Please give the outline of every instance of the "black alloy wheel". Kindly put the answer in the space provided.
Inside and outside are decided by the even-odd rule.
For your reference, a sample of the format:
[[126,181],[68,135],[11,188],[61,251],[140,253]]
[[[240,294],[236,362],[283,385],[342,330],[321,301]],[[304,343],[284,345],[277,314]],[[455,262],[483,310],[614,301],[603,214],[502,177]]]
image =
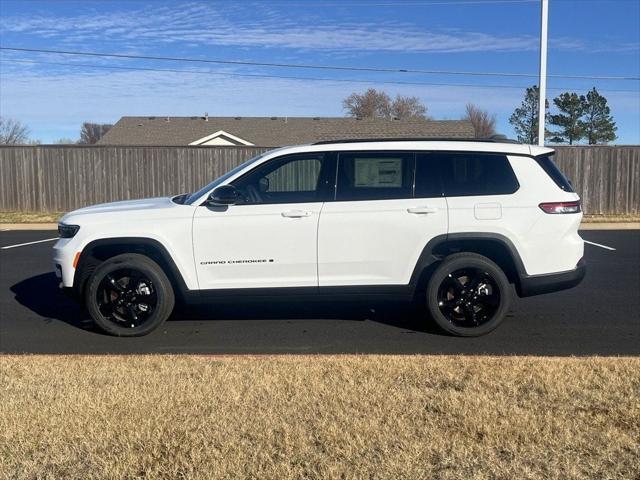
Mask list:
[[441,283],[438,292],[438,307],[442,313],[454,326],[472,328],[486,323],[494,317],[500,305],[500,291],[496,282],[487,271],[477,268],[463,268],[455,271],[447,275]]
[[157,294],[153,283],[143,272],[129,268],[123,268],[106,274],[99,284],[96,294],[96,299],[100,313],[107,319],[122,327],[133,328],[141,326],[151,317],[157,306]]
[[146,335],[158,327],[171,315],[175,302],[175,296],[172,284],[160,265],[144,254],[126,253],[107,259],[94,270],[88,280],[84,292],[86,306],[94,322],[105,332],[113,335],[130,337]]
[[451,334],[459,336],[480,336],[490,332],[500,324],[508,311],[512,294],[512,288],[504,272],[498,265],[488,258],[478,254],[465,252],[450,255],[441,262],[428,280],[426,295],[427,306],[430,316],[441,329]]

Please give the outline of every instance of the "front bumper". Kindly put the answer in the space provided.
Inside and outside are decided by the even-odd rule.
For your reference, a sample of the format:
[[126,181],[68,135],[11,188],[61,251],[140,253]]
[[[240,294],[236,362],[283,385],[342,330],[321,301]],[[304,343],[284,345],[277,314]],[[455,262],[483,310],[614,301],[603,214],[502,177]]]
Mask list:
[[583,257],[578,263],[575,269],[564,272],[530,276],[520,275],[520,281],[517,287],[517,292],[520,297],[526,297],[568,289],[577,286],[584,278],[586,274],[586,262]]
[[75,269],[73,264],[76,251],[72,242],[73,239],[59,239],[53,247],[53,265],[56,276],[60,281],[62,287],[72,287],[75,273]]

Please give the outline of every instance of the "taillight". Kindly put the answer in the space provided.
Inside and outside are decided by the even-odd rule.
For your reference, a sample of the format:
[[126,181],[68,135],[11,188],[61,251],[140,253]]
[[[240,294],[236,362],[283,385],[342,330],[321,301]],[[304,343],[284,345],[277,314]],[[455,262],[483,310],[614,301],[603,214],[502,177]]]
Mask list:
[[569,202],[552,202],[542,203],[538,206],[546,213],[549,214],[568,214],[579,213],[581,210],[580,201],[573,201]]

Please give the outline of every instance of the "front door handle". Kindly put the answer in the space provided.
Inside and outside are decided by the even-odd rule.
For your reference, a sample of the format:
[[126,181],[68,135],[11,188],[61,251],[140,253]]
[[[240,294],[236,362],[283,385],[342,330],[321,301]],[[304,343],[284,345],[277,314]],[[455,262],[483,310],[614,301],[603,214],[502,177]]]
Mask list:
[[290,218],[298,218],[307,217],[311,216],[311,212],[307,211],[297,210],[289,210],[291,211],[286,211],[281,214],[283,217]]
[[434,207],[424,206],[420,207],[412,207],[407,209],[408,214],[409,213],[416,214],[430,214],[437,213],[438,209]]

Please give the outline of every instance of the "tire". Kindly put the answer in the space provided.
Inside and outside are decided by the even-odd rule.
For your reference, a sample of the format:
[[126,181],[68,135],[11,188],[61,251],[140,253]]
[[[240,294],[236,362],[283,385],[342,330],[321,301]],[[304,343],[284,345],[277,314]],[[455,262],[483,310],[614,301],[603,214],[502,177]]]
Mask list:
[[432,318],[441,329],[455,336],[472,337],[484,335],[495,329],[503,320],[509,308],[512,294],[509,282],[501,268],[488,258],[474,253],[458,253],[446,257],[433,273],[427,284],[426,295],[427,307]]
[[106,333],[122,337],[132,337],[146,335],[160,326],[171,315],[175,302],[175,295],[170,281],[160,266],[148,257],[138,254],[128,253],[112,257],[100,264],[93,272],[88,280],[84,297],[86,306],[94,322]]

